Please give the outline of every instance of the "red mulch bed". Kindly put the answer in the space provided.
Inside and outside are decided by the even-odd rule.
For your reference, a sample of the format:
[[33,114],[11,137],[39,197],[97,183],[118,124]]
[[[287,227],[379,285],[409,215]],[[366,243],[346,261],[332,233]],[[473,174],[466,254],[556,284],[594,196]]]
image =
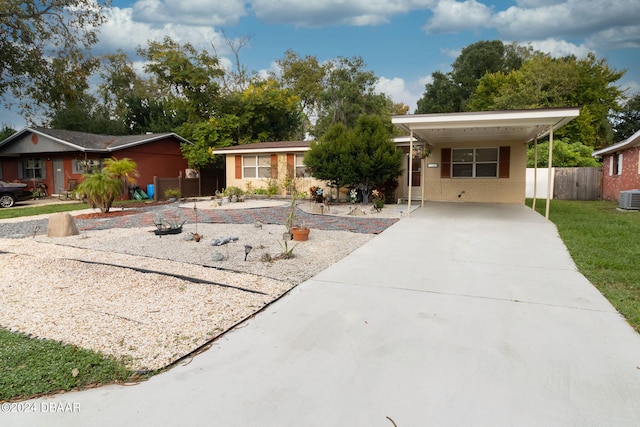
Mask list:
[[76,219],[98,219],[111,218],[125,216],[139,213],[141,212],[135,208],[140,208],[144,207],[162,205],[169,203],[165,201],[155,202],[146,202],[143,201],[135,203],[129,203],[125,205],[125,209],[123,209],[119,206],[111,207],[111,210],[107,213],[98,212],[98,213],[83,214],[75,216]]
[[113,210],[107,213],[98,212],[98,213],[83,214],[75,216],[76,219],[97,219],[108,218],[119,217],[139,213],[139,211],[132,210]]

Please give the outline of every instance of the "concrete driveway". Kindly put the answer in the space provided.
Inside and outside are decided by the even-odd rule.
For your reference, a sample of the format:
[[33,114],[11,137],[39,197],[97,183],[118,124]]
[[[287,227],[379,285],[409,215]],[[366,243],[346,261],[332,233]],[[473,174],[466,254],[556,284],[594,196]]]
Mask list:
[[552,426],[638,426],[640,414],[640,337],[576,269],[553,225],[524,206],[431,203],[396,224],[346,258],[293,290],[290,294],[215,343],[212,348],[190,361],[135,387],[111,386],[32,401],[38,409],[53,404],[78,405],[80,412],[19,414],[0,414],[1,425],[103,425],[171,426],[176,425],[255,426]]

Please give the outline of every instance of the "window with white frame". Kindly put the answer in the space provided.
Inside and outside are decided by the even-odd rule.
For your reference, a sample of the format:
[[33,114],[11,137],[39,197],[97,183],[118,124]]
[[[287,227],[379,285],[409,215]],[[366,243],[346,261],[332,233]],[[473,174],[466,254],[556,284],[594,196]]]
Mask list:
[[474,148],[452,149],[452,177],[483,178],[493,177],[494,178],[498,176],[498,157],[499,149],[497,148]]
[[246,155],[242,157],[243,163],[243,178],[270,178],[271,174],[271,155]]
[[308,177],[309,175],[306,166],[303,161],[304,159],[304,155],[302,154],[295,154],[294,159],[295,157],[295,177]]
[[72,173],[77,174],[94,173],[99,172],[102,168],[102,161],[99,159],[74,159],[72,163]]
[[41,158],[25,158],[22,165],[23,167],[23,179],[45,179],[45,173],[44,160]]

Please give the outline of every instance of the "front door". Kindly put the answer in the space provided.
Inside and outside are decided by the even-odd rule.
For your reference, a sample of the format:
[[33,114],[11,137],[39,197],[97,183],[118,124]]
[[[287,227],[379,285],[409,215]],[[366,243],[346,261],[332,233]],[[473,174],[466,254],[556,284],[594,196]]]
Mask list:
[[[422,194],[422,160],[419,156],[415,157],[408,155],[408,147],[403,147],[405,152],[406,161],[405,165],[403,198],[408,200],[409,183],[411,186],[411,200],[421,200]],[[411,163],[412,174],[409,174],[409,162]]]
[[63,159],[52,159],[53,173],[53,187],[50,192],[50,194],[58,194],[65,189],[64,176],[65,176],[64,171]]

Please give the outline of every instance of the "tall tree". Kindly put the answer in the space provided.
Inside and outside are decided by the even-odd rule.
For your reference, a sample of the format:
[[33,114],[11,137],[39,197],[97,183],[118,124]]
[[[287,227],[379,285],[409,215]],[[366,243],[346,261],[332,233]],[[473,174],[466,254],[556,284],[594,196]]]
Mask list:
[[614,116],[613,121],[614,134],[615,142],[621,141],[628,138],[640,129],[640,93],[638,93],[628,99],[618,114]]
[[484,75],[468,107],[475,110],[501,110],[580,106],[581,110],[580,116],[558,131],[558,137],[566,137],[573,142],[579,142],[594,148],[608,145],[612,139],[612,132],[609,117],[610,111],[618,111],[622,93],[615,83],[624,75],[624,71],[618,71],[609,67],[605,60],[599,59],[591,53],[581,60],[573,56],[561,58],[553,58],[548,55],[539,53],[525,62],[521,68],[507,73],[500,72]]
[[452,64],[452,71],[446,74],[439,71],[432,73],[432,81],[425,86],[425,92],[418,102],[416,113],[430,113],[459,112],[467,110],[467,103],[475,91],[479,81],[485,74],[499,72],[507,73],[520,68],[526,58],[533,54],[530,47],[513,44],[505,45],[499,40],[493,41],[480,41],[463,48],[460,54]]
[[305,164],[311,169],[314,176],[320,179],[329,181],[330,185],[337,187],[346,186],[360,189],[363,195],[363,203],[367,203],[370,191],[375,187],[397,178],[401,174],[402,162],[402,152],[396,149],[392,141],[388,126],[384,123],[382,117],[375,115],[361,115],[352,129],[348,129],[342,122],[331,125],[318,143],[312,144],[311,148],[305,155]]
[[[24,1],[6,0],[0,3],[0,82],[0,97],[5,99],[8,92],[18,99],[31,98],[39,105],[47,106],[53,95],[47,92],[57,87],[50,82],[62,83],[85,65],[89,57],[88,50],[97,40],[97,29],[105,21],[104,10],[106,2],[93,0],[28,0]],[[33,104],[22,101],[20,108],[24,114],[29,115]],[[59,81],[60,73],[64,68],[66,72],[65,79]],[[66,66],[60,67],[61,61]]]
[[312,134],[319,138],[333,124],[342,123],[349,129],[355,126],[358,117],[364,114],[372,115],[390,116],[394,104],[386,95],[375,93],[375,84],[378,79],[372,71],[366,70],[366,66],[362,58],[358,57],[348,58],[340,57],[329,64],[324,89],[319,100],[319,116]]
[[190,121],[195,122],[208,119],[214,116],[218,110],[220,95],[220,85],[219,81],[224,72],[219,63],[218,58],[205,51],[199,52],[190,44],[181,45],[166,36],[162,43],[150,41],[146,49],[139,48],[137,53],[149,62],[145,66],[145,70],[155,76],[158,82],[166,87],[176,104],[176,108],[184,109],[187,113]]

